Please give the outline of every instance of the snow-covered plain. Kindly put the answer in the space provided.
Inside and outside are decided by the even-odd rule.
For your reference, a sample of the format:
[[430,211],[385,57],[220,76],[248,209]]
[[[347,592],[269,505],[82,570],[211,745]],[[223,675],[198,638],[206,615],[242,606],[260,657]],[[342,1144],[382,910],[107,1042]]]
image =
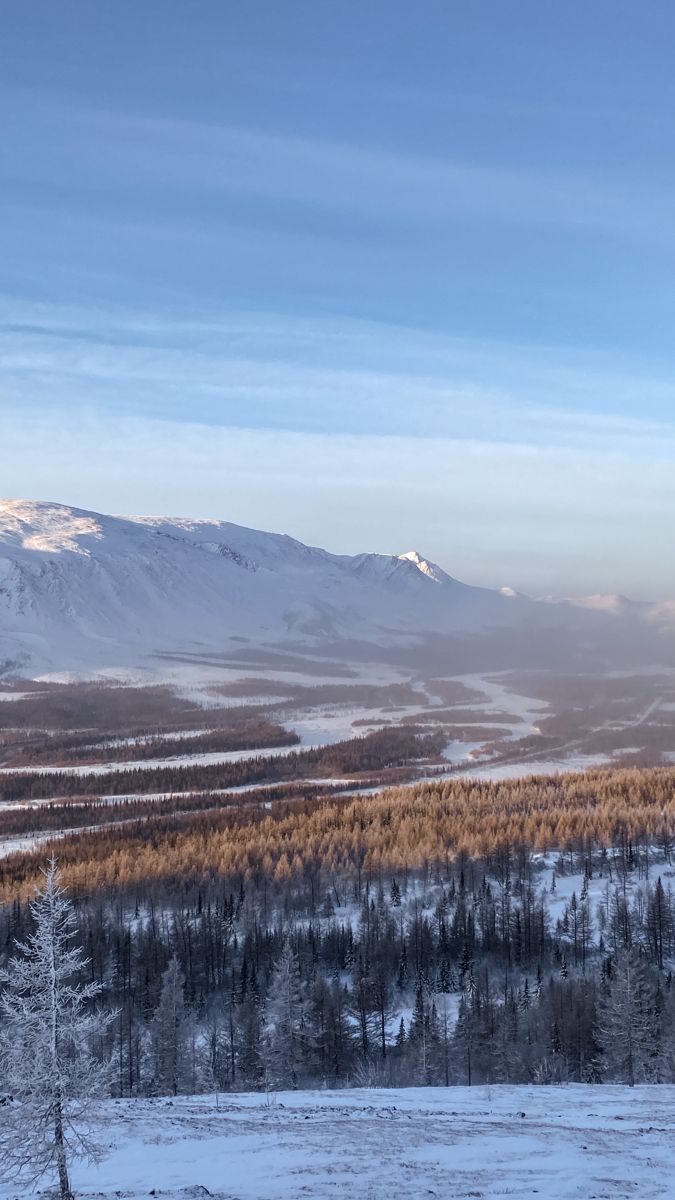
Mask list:
[[[509,672],[488,675],[477,673],[457,676],[456,681],[471,689],[481,691],[486,699],[478,705],[470,704],[465,707],[479,708],[488,715],[491,711],[510,715],[516,724],[512,736],[523,737],[539,733],[538,721],[550,712],[550,704],[546,701],[537,699],[515,691],[507,683],[501,682],[502,678],[509,679]],[[502,715],[499,724],[505,723]]]
[[[77,1197],[123,1197],[128,1200],[155,1195],[167,1199],[213,1195],[223,1200],[406,1200],[412,1197],[461,1198],[540,1197],[544,1200],[587,1200],[670,1197],[675,1194],[675,1086],[635,1087],[569,1085],[562,1087],[495,1087],[377,1090],[221,1095],[218,1109],[214,1097],[113,1101],[100,1105],[103,1141],[110,1153],[98,1168],[78,1163],[72,1173]],[[1,1200],[28,1195],[18,1187],[0,1185]]]

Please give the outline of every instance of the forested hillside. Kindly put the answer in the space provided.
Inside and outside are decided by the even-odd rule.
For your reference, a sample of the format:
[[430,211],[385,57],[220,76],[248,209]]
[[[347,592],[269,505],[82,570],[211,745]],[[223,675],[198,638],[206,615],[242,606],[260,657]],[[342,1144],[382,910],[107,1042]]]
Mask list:
[[[166,814],[56,841],[64,883],[72,895],[91,978],[103,986],[100,1003],[119,1014],[98,1050],[115,1053],[117,1094],[328,1085],[571,1080],[661,1081],[673,1079],[675,920],[671,859],[675,821],[675,772],[614,772],[493,784],[453,780],[370,796],[259,800],[221,811]],[[4,952],[29,930],[26,903],[46,854],[42,850],[2,861],[0,939]]]

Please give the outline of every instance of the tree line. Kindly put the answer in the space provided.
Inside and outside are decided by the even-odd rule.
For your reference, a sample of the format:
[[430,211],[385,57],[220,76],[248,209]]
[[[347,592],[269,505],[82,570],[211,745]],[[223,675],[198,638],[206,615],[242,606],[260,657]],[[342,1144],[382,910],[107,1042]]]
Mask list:
[[370,734],[319,747],[276,756],[257,755],[237,761],[212,764],[196,763],[144,768],[129,768],[102,773],[33,772],[0,773],[0,800],[7,802],[93,795],[107,796],[150,793],[173,793],[222,789],[243,785],[308,777],[312,775],[341,775],[359,772],[370,772],[394,766],[401,766],[413,759],[438,756],[447,739],[443,732],[426,733],[402,727],[382,729]]
[[210,730],[200,733],[170,737],[159,735],[92,743],[81,737],[53,735],[36,743],[34,738],[26,737],[18,746],[11,743],[0,751],[4,767],[33,766],[42,762],[54,765],[105,763],[111,761],[141,761],[158,758],[197,754],[297,745],[301,741],[295,732],[271,721],[249,719],[242,721],[233,721],[230,728]]
[[[488,858],[506,849],[543,852],[547,849],[614,846],[627,856],[643,845],[656,845],[670,859],[675,833],[675,769],[656,768],[649,770],[595,770],[583,774],[489,782],[457,778],[389,789],[375,795],[305,796],[300,799],[231,803],[205,811],[159,815],[68,837],[57,847],[65,884],[83,896],[114,885],[140,889],[154,881],[189,883],[218,877],[268,880],[333,878],[342,874],[372,877],[430,864],[442,867],[460,854]],[[306,768],[322,763],[321,773],[343,770],[369,746],[374,762],[395,762],[399,731],[382,731],[365,738],[306,753]],[[29,854],[0,859],[0,900],[27,894],[38,878],[41,856]],[[404,752],[429,744],[424,739],[403,742]]]

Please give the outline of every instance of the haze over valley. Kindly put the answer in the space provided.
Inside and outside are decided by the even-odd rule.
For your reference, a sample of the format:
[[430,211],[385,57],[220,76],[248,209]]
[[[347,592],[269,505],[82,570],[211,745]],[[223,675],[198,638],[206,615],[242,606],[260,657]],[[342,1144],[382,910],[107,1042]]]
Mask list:
[[[3,665],[0,697],[14,703],[5,707],[4,761],[9,770],[60,771],[113,776],[135,758],[127,748],[124,762],[116,761],[114,741],[104,755],[84,736],[77,763],[33,743],[30,754],[24,745],[31,717],[43,722],[54,699],[67,696],[71,709],[63,727],[75,729],[88,710],[90,689],[98,681],[128,697],[131,685],[140,697],[122,732],[131,735],[142,716],[141,692],[149,695],[147,722],[158,737],[154,752],[139,753],[138,769],[170,769],[184,762],[210,767],[268,752],[267,782],[276,783],[287,749],[274,747],[275,732],[307,750],[389,729],[431,737],[423,768],[397,763],[400,778],[474,771],[489,777],[590,766],[668,763],[675,755],[675,633],[669,604],[632,603],[621,598],[532,599],[505,588],[495,592],[458,581],[418,553],[336,555],[280,534],[264,533],[219,521],[107,516],[52,503],[7,500],[0,502],[0,644]],[[241,724],[242,711],[273,733],[243,745],[208,742],[228,721]],[[167,725],[155,699],[157,686],[185,702],[195,715]],[[12,743],[12,722],[18,724],[18,741]]]

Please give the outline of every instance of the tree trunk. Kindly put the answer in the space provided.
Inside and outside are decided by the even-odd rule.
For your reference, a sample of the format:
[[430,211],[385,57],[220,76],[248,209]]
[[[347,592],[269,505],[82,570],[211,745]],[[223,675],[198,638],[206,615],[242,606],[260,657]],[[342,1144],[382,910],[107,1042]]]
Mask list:
[[68,1172],[63,1125],[62,1099],[58,1090],[54,1099],[54,1139],[56,1154],[56,1161],[59,1180],[60,1200],[74,1200],[73,1194],[71,1190]]

